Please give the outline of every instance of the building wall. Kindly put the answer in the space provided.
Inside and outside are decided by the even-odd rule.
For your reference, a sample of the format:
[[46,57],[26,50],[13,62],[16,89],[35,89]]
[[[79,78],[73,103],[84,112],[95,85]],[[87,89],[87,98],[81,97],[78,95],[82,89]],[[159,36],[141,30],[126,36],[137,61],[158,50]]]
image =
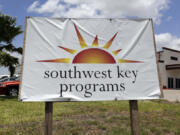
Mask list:
[[[173,88],[176,88],[176,78],[180,79],[180,68],[178,69],[174,69],[168,70],[166,69],[166,65],[171,65],[180,64],[180,51],[177,51],[169,49],[163,48],[163,51],[157,53],[159,63],[158,63],[160,74],[161,82],[162,86],[166,87],[167,89],[168,87],[168,77],[173,78],[174,82],[173,80]],[[171,57],[175,57],[178,59],[176,60],[172,60]]]
[[169,87],[166,85],[168,84],[167,80],[167,76],[165,67],[164,63],[158,63],[159,69],[160,78],[161,80],[160,79],[162,87],[164,88],[167,87],[165,88]]
[[[160,53],[160,59],[163,60],[165,65],[180,64],[180,52],[170,51],[172,50],[163,49],[163,52]],[[178,58],[177,62],[176,60],[173,60],[172,61],[171,56]]]

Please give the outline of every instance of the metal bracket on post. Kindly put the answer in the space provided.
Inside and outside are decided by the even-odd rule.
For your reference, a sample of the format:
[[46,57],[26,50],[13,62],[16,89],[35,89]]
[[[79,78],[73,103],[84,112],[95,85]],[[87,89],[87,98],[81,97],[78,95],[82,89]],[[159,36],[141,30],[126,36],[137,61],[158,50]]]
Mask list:
[[131,129],[132,135],[140,135],[139,125],[139,121],[138,106],[138,101],[136,100],[131,100],[129,101],[130,111],[130,115],[131,125]]
[[45,102],[45,135],[52,135],[52,121],[53,121],[52,119],[53,115],[52,117],[53,113],[53,102]]

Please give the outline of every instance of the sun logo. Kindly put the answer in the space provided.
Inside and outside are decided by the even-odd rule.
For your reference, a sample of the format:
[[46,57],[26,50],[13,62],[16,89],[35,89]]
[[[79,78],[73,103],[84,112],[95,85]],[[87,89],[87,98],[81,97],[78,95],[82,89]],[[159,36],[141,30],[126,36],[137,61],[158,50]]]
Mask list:
[[98,38],[97,34],[90,48],[89,49],[87,44],[80,33],[76,25],[74,23],[75,30],[79,41],[80,47],[81,45],[82,50],[78,52],[78,51],[73,49],[67,48],[61,46],[57,46],[60,48],[71,54],[75,55],[73,59],[72,60],[69,58],[63,58],[47,60],[40,60],[37,62],[44,62],[61,63],[71,63],[71,61],[75,64],[107,64],[124,63],[143,63],[140,61],[129,60],[123,59],[119,59],[116,61],[112,54],[115,56],[121,51],[121,49],[115,50],[110,53],[109,54],[108,50],[112,44],[113,40],[114,40],[118,33],[114,33],[116,34],[102,47],[104,48],[98,48],[99,46],[98,42]]

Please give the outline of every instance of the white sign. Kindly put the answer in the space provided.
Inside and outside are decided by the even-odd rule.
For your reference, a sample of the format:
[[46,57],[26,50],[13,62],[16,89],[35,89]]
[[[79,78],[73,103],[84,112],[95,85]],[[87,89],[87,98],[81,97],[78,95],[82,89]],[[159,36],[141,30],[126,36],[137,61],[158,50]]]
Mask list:
[[114,100],[128,100],[151,99],[158,99],[160,96],[160,91],[155,52],[155,48],[152,27],[152,21],[148,19],[130,20],[132,19],[72,19],[50,18],[45,18],[31,17],[27,19],[24,50],[24,59],[20,94],[20,99],[23,101],[91,101]]

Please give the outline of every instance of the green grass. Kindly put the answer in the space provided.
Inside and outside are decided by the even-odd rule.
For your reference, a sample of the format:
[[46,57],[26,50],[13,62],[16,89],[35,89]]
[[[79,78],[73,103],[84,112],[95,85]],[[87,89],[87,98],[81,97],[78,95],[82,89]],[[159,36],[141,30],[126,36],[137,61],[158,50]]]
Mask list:
[[[54,103],[53,116],[53,135],[131,135],[129,113],[129,105],[128,101],[111,101],[109,102],[58,102]],[[21,102],[17,101],[17,98],[0,97],[0,135],[44,135],[44,103],[37,103]],[[166,101],[162,100],[155,100],[153,101],[139,101],[140,128],[141,135],[180,135],[180,103],[170,103]]]

